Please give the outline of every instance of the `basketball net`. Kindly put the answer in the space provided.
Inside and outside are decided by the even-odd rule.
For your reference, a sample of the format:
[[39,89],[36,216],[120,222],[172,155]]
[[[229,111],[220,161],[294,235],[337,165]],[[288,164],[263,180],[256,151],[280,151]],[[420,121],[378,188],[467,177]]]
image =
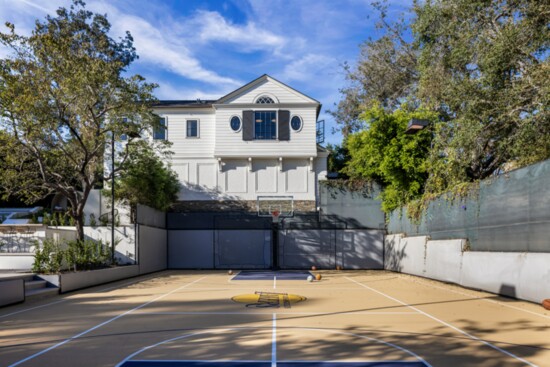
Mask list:
[[274,223],[278,222],[280,213],[278,210],[273,210],[271,214],[272,214],[272,218],[273,222]]

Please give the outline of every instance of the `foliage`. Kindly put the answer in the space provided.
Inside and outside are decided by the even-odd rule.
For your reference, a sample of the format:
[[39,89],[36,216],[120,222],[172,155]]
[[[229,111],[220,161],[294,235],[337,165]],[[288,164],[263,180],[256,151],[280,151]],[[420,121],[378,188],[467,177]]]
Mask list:
[[97,223],[96,218],[94,213],[91,213],[89,217],[89,222],[90,226],[95,227],[97,226]]
[[90,239],[69,241],[66,243],[59,243],[51,239],[44,239],[42,246],[36,246],[32,271],[38,273],[58,273],[63,270],[72,270],[77,271],[98,269],[108,267],[111,263],[111,251],[108,245]]
[[111,251],[109,246],[89,239],[70,241],[66,244],[67,248],[64,254],[64,258],[69,268],[70,269],[75,271],[90,270],[101,268],[108,266],[111,262]]
[[136,145],[130,149],[124,172],[115,184],[115,198],[129,204],[134,211],[138,203],[139,204],[145,205],[163,211],[167,210],[171,204],[175,202],[180,188],[179,180],[177,174],[161,160],[158,153],[145,144],[140,145]]
[[101,181],[119,173],[127,159],[126,150],[118,150],[116,160],[121,163],[105,176],[103,170],[106,144],[113,139],[118,141],[123,134],[129,137],[126,146],[131,146],[138,135],[159,124],[150,107],[155,101],[152,92],[156,85],[147,83],[140,75],[126,76],[125,71],[137,57],[130,34],[116,41],[109,37],[110,24],[105,16],[87,11],[82,1],[75,0],[69,9],[59,8],[55,17],[47,16],[45,21],[37,21],[31,36],[23,36],[16,33],[14,25],[7,23],[8,33],[0,33],[0,43],[12,50],[11,54],[0,61],[0,132],[0,195],[22,197],[29,204],[52,193],[61,193],[70,203],[70,216],[76,221],[78,238],[83,239],[83,210],[90,191]]
[[[410,203],[411,212],[419,215],[436,195],[445,192],[460,192],[465,187],[474,187],[479,180],[550,157],[550,82],[550,26],[550,2],[525,0],[509,1],[428,0],[415,2],[410,19],[388,23],[385,3],[375,3],[374,7],[379,10],[379,28],[383,32],[380,38],[367,40],[361,47],[361,54],[355,67],[346,66],[348,81],[337,111],[333,113],[345,134],[361,131],[350,136],[346,144],[352,158],[344,170],[352,177],[372,178],[385,185],[384,206],[386,211],[401,204]],[[404,121],[400,124],[390,118],[385,127],[368,124],[368,118],[374,110],[380,115],[383,108],[387,116],[433,110],[431,129],[432,145],[417,142],[416,138],[401,136],[394,128],[404,128]],[[418,143],[418,152],[413,146]]]
[[345,142],[340,145],[327,144],[326,148],[330,153],[328,157],[327,164],[327,168],[329,173],[340,173],[344,167],[346,162],[349,158],[349,154],[346,147]]
[[415,7],[417,18],[412,25],[419,54],[418,70],[420,77],[418,96],[426,106],[446,113],[450,118],[435,131],[434,149],[442,154],[433,161],[427,191],[440,192],[460,183],[484,178],[503,168],[505,163],[514,161],[516,166],[521,166],[550,157],[550,116],[548,107],[550,100],[550,62],[548,58],[550,42],[550,3],[525,0],[512,1],[496,0],[490,1],[440,0],[417,3]]
[[355,66],[343,65],[348,85],[339,91],[343,97],[338,104],[336,110],[331,112],[344,135],[347,135],[365,128],[361,115],[363,111],[377,104],[390,111],[399,108],[403,108],[403,102],[408,101],[408,105],[413,105],[416,99],[414,94],[418,80],[417,61],[417,53],[412,42],[407,41],[408,25],[403,15],[391,23],[388,19],[387,5],[383,2],[374,2],[373,5],[379,16],[376,26],[383,34],[379,39],[370,38],[361,45],[359,59]]
[[36,248],[34,255],[34,260],[32,268],[32,271],[36,273],[57,273],[61,270],[64,256],[64,252],[61,248],[60,244],[51,238],[48,238],[43,241],[42,246],[35,246]]
[[338,192],[347,193],[347,192],[360,193],[363,197],[370,198],[374,198],[374,193],[376,192],[377,188],[373,181],[366,179],[357,178],[353,179],[335,179],[320,181],[320,184],[328,188],[329,194],[335,198]]
[[361,178],[375,181],[383,186],[382,198],[382,208],[385,212],[389,212],[413,199],[417,198],[423,194],[424,183],[427,177],[427,164],[430,147],[431,135],[430,131],[422,131],[414,135],[405,134],[406,127],[411,118],[427,119],[432,121],[436,121],[436,113],[420,110],[409,112],[399,109],[390,113],[378,104],[364,111],[362,117],[369,129],[367,129],[349,136],[346,144],[350,157],[343,171],[351,178]]

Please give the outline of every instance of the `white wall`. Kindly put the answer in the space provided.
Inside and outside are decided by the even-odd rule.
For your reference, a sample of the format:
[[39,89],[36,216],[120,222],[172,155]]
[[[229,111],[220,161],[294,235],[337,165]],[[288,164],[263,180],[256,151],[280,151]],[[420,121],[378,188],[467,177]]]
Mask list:
[[[309,160],[304,158],[283,159],[281,168],[281,162],[277,159],[253,159],[251,165],[247,159],[222,159],[222,170],[216,159],[206,159],[173,160],[172,167],[177,173],[183,185],[179,195],[179,200],[216,200],[220,199],[235,200],[256,200],[257,195],[270,196],[293,196],[295,200],[316,200],[316,172],[310,170]],[[315,159],[313,165],[314,169],[318,170],[317,175],[327,174],[322,170],[326,163],[316,164]]]
[[[190,158],[213,157],[214,155],[216,121],[215,116],[215,111],[212,107],[201,109],[186,109],[182,110],[172,109],[164,109],[156,111],[158,115],[166,118],[167,133],[165,137],[174,144],[169,148],[174,154],[174,158]],[[199,120],[199,135],[197,138],[191,137],[187,138],[187,120]]]
[[[225,105],[217,108],[216,115],[216,126],[215,151],[214,153],[216,157],[253,157],[257,156],[266,157],[317,157],[316,138],[316,106],[304,107],[284,107],[254,104],[244,107],[233,107],[230,105]],[[302,129],[299,131],[295,131],[290,127],[290,141],[268,140],[261,140],[243,141],[242,130],[238,132],[233,131],[230,127],[230,121],[233,116],[239,116],[242,124],[242,110],[268,110],[272,111],[285,110],[290,110],[291,118],[295,115],[302,117]]]
[[539,303],[550,294],[550,253],[527,253],[462,251],[467,241],[463,240],[448,240],[430,241],[425,237],[405,237],[399,234],[385,236],[385,269],[422,276],[429,278],[461,285],[468,288],[473,288]]

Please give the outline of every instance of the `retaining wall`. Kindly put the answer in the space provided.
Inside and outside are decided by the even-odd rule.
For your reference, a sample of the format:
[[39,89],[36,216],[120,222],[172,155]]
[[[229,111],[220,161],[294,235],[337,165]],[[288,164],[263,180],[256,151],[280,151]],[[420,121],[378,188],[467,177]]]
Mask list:
[[542,253],[494,252],[464,251],[466,240],[444,240],[430,241],[426,236],[412,237],[405,237],[400,234],[386,236],[385,243],[385,269],[424,277],[457,284],[469,288],[477,289],[538,303],[544,299],[550,297],[550,254]]
[[119,267],[87,271],[66,273],[51,275],[39,275],[39,277],[60,288],[60,293],[64,293],[76,290],[133,277],[138,276],[140,272],[139,266],[134,265]]
[[24,281],[23,279],[13,279],[9,280],[0,280],[0,307],[16,303],[22,302],[25,300]]

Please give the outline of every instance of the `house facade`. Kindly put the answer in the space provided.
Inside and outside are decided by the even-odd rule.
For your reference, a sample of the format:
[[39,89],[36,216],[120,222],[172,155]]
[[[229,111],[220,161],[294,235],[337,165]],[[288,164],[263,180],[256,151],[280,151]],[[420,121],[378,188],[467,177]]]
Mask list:
[[258,198],[263,199],[270,197],[292,200],[295,211],[315,211],[319,200],[318,181],[326,178],[328,152],[317,144],[317,121],[321,106],[319,102],[266,75],[255,80],[217,100],[175,101],[161,101],[154,109],[166,129],[159,129],[152,134],[155,139],[165,139],[172,142],[172,168],[178,174],[181,184],[177,209],[183,211],[212,211],[242,209],[257,211]]

